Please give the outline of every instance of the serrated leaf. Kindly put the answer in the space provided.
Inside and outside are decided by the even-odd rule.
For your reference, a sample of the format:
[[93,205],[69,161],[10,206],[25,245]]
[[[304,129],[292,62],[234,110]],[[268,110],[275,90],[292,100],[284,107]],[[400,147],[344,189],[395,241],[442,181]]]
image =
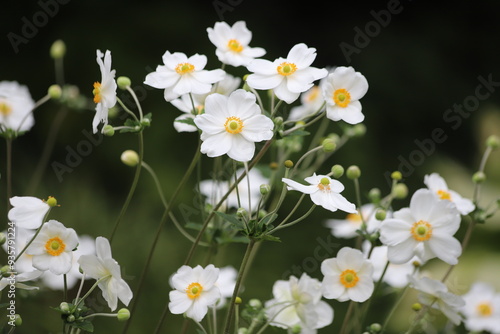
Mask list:
[[94,328],[93,324],[89,321],[87,320],[86,320],[79,322],[75,322],[70,325],[75,328],[76,328],[92,333],[94,332]]
[[245,226],[243,222],[239,220],[236,216],[227,214],[222,212],[216,211],[215,213],[220,217],[228,222],[232,225],[239,230],[244,230],[245,228]]

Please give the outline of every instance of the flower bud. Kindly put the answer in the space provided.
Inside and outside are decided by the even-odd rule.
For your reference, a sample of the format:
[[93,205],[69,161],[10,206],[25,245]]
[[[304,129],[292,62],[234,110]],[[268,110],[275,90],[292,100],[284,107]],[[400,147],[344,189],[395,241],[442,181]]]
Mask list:
[[332,165],[331,172],[333,177],[337,179],[341,177],[344,173],[344,169],[342,165],[337,164],[333,166]]
[[241,327],[240,329],[239,327],[237,334],[248,334],[249,332],[247,328],[245,328]]
[[65,43],[61,40],[57,40],[51,45],[50,52],[50,56],[54,59],[58,59],[63,58],[66,52],[66,47]]
[[295,326],[291,327],[291,333],[294,334],[300,334],[302,331],[302,327],[299,325],[293,325]]
[[354,165],[353,165],[349,167],[348,168],[346,172],[346,176],[350,179],[354,180],[359,178],[361,174],[361,172],[358,166]]
[[498,149],[500,146],[500,139],[499,137],[495,135],[492,135],[487,138],[486,143],[487,146],[492,148],[493,149]]
[[408,193],[408,189],[406,185],[402,183],[399,183],[395,185],[392,191],[392,195],[397,199],[403,199],[407,197]]
[[394,171],[391,175],[391,178],[394,180],[398,181],[402,179],[402,173],[398,171]]
[[114,135],[115,134],[115,130],[112,125],[106,124],[102,129],[102,133],[106,136],[110,137]]
[[421,310],[422,309],[422,305],[419,303],[414,303],[412,306],[412,310],[413,310],[417,312]]
[[378,323],[374,323],[370,325],[370,331],[373,333],[380,332],[382,330],[382,326]]
[[262,302],[260,300],[256,299],[250,299],[248,303],[250,307],[254,308],[255,309],[260,309],[262,306]]
[[233,303],[237,304],[241,304],[242,303],[242,299],[240,297],[236,297],[235,300],[235,302]]
[[15,314],[15,317],[14,324],[17,328],[17,326],[21,326],[23,321],[22,320],[21,316],[19,314]]
[[278,163],[274,162],[272,162],[269,164],[269,168],[273,170],[279,169],[277,168],[279,167]]
[[355,125],[354,124],[353,131],[354,136],[359,137],[363,136],[366,132],[366,126],[364,124],[360,123]]
[[376,212],[375,217],[377,220],[382,221],[386,218],[386,211],[382,209],[378,209]]
[[60,309],[63,314],[67,314],[71,313],[71,310],[69,304],[66,302],[61,302],[60,306],[59,307]]
[[118,321],[125,321],[129,319],[130,317],[130,311],[126,308],[121,308],[117,313],[117,317]]
[[336,143],[331,139],[327,138],[325,139],[324,139],[322,143],[323,151],[326,152],[333,152],[336,148]]
[[48,89],[48,95],[49,95],[51,99],[57,100],[61,98],[62,94],[62,89],[59,85],[55,84],[53,85],[51,85]]
[[283,125],[284,120],[283,119],[282,117],[278,116],[279,117],[275,117],[274,120],[274,124],[278,127],[282,125]]
[[125,76],[119,76],[116,81],[118,88],[123,89],[121,90],[126,90],[127,88],[131,86],[131,82],[130,78],[129,78]]
[[482,183],[486,180],[486,176],[484,172],[480,171],[474,173],[472,177],[473,182],[477,184]]
[[239,217],[244,217],[248,215],[248,213],[246,209],[242,208],[238,208],[236,214]]
[[369,191],[368,196],[368,197],[372,203],[377,203],[379,202],[381,197],[381,193],[379,188],[373,188]]
[[284,163],[285,167],[288,168],[292,168],[294,164],[293,163],[291,160],[286,160]]
[[58,205],[57,202],[56,198],[51,196],[50,195],[46,201],[45,201],[50,207],[54,207]]
[[260,184],[260,191],[261,195],[266,195],[270,192],[271,188],[270,185],[266,184],[262,184],[261,186]]
[[71,323],[75,321],[76,319],[74,315],[72,314],[70,314],[66,319],[67,322]]
[[121,156],[121,161],[126,165],[131,167],[135,167],[139,162],[139,158],[138,153],[132,150],[127,150],[123,152]]

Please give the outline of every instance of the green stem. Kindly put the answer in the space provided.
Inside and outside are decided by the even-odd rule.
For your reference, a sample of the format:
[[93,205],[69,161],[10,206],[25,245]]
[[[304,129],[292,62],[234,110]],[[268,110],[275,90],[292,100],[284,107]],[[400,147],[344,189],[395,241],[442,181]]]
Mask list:
[[11,207],[10,203],[10,199],[12,196],[12,139],[10,138],[6,138],[6,179],[7,177],[6,185],[6,189],[7,199],[6,197],[7,205],[7,212],[9,211]]
[[14,262],[18,262],[17,261],[20,257],[26,250],[31,244],[37,236],[44,225],[43,222],[45,222],[51,210],[51,208],[49,208],[42,221],[42,223],[38,228],[33,236],[21,251],[16,257],[14,260]]
[[395,311],[398,307],[399,305],[402,301],[408,289],[408,285],[406,285],[401,293],[401,294],[397,301],[393,306],[390,311],[382,326],[380,333],[381,334],[384,332],[387,326]]
[[351,300],[348,307],[346,314],[343,321],[341,329],[339,333],[342,334],[344,334],[346,331],[348,326],[349,320],[353,311],[353,310],[355,303],[355,302]]
[[302,216],[291,222],[287,224],[284,224],[284,221],[281,223],[268,234],[270,234],[275,232],[278,230],[289,227],[298,223],[306,218],[313,212],[316,207],[316,204],[313,204],[309,210]]
[[112,276],[113,275],[108,275],[103,277],[102,277],[95,282],[94,284],[87,292],[83,297],[78,300],[75,300],[76,303],[74,307],[76,310],[82,302],[93,292],[100,282]]

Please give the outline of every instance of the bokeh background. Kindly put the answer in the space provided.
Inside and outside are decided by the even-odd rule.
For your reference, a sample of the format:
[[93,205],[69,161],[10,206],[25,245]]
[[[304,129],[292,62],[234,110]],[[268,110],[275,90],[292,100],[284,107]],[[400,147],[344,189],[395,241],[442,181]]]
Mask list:
[[[499,46],[499,2],[448,1],[436,3],[414,0],[363,2],[329,1],[292,4],[288,1],[235,0],[197,1],[119,1],[71,0],[51,8],[53,15],[26,36],[26,22],[33,22],[51,1],[4,1],[0,14],[0,80],[14,80],[28,86],[35,101],[45,95],[48,87],[56,81],[53,61],[49,55],[50,45],[61,38],[68,48],[64,63],[64,81],[79,87],[82,95],[91,98],[93,81],[101,80],[95,59],[96,49],[111,50],[116,74],[130,77],[144,110],[153,114],[152,126],[145,133],[145,160],[156,170],[168,200],[196,150],[197,134],[177,134],[171,124],[179,111],[163,99],[163,92],[143,86],[144,76],[159,65],[164,51],[205,54],[209,58],[207,69],[219,68],[214,47],[207,38],[206,29],[219,21],[234,22],[244,20],[254,36],[251,45],[266,48],[265,60],[285,57],[292,46],[302,42],[317,49],[316,67],[352,66],[366,76],[371,87],[362,101],[367,131],[365,136],[351,141],[331,158],[321,172],[327,172],[332,164],[357,165],[362,169],[361,186],[364,192],[376,187],[388,193],[387,173],[403,167],[410,192],[422,187],[424,175],[436,171],[446,178],[450,187],[468,197],[472,196],[471,176],[478,167],[487,135],[500,134],[499,85],[466,116],[450,121],[445,118],[448,109],[472,99],[482,76],[500,83]],[[62,174],[62,183],[51,166],[53,162],[65,163],[69,151],[88,139],[94,114],[92,104],[85,110],[68,110],[62,114],[57,103],[49,102],[35,112],[36,125],[30,132],[15,140],[13,158],[14,174],[13,185],[14,195],[56,196],[61,206],[50,215],[81,234],[108,236],[133,179],[133,169],[121,164],[119,157],[123,150],[137,148],[137,137],[127,134],[96,140],[98,144],[69,172]],[[331,213],[318,208],[307,222],[281,232],[282,243],[266,243],[260,248],[246,281],[242,298],[270,299],[273,283],[294,267],[303,265],[330,231],[322,225],[326,218],[343,218],[343,213]],[[135,196],[118,232],[112,250],[133,290],[136,285],[163,209],[150,176],[143,172]],[[168,278],[183,262],[190,245],[170,224],[164,229],[130,333],[148,333],[152,331],[168,297]],[[453,291],[463,294],[474,280],[493,282],[500,291],[499,219],[497,214],[485,225],[476,227],[470,246],[449,281]],[[58,306],[62,292],[46,290],[25,298],[20,292],[17,304],[25,322],[16,333],[57,333],[60,329],[59,317],[48,306]],[[481,203],[485,205],[500,195],[500,154],[495,152],[486,167],[488,180],[483,189]],[[423,149],[416,142],[427,142],[435,129],[442,129],[447,139],[434,145],[430,153],[409,172],[402,164]],[[221,250],[216,264],[238,266],[245,246],[233,244]],[[375,16],[394,4],[398,11],[362,42],[357,35],[375,22]],[[48,138],[54,138],[54,145],[47,165],[38,182],[32,178]],[[112,319],[95,319],[96,333],[119,333],[124,325]],[[336,312],[334,323],[320,332],[336,333],[340,327],[347,304],[330,301]],[[381,322],[391,299],[391,294],[373,307],[369,320]],[[178,333],[182,317],[167,315],[163,333]],[[194,177],[183,193],[178,203],[193,206]],[[404,330],[410,313],[403,304],[399,322]],[[0,173],[5,174],[5,145],[0,145]],[[0,182],[0,203],[6,203],[4,178]],[[311,265],[310,276],[321,279],[320,267]],[[353,188],[345,178],[346,197],[354,198]],[[245,75],[245,68],[229,68],[228,73]],[[24,39],[14,48],[12,42],[13,34]],[[408,205],[408,199],[395,202],[395,209]],[[0,212],[6,224],[6,206],[1,204]],[[437,262],[428,264],[442,271],[446,269]],[[346,57],[345,47],[358,48]],[[407,299],[406,307],[415,301],[413,294]],[[351,243],[335,239],[339,247]],[[298,198],[290,195],[290,206]],[[269,334],[282,331],[269,328]],[[331,125],[333,133],[340,128]],[[395,323],[392,331],[400,330]]]

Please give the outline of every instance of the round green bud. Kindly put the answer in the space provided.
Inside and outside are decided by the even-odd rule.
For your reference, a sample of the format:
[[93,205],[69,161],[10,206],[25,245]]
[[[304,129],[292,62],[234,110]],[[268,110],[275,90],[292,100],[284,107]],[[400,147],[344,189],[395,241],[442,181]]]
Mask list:
[[72,314],[70,314],[66,319],[67,322],[71,323],[75,321],[76,319],[74,315]]
[[7,240],[7,238],[5,234],[6,233],[0,232],[0,245],[6,244],[5,243]]
[[71,312],[71,310],[69,304],[66,302],[61,302],[60,306],[59,307],[62,313],[65,314],[70,314]]
[[294,334],[300,334],[302,331],[302,327],[299,325],[294,325],[291,329],[291,333]]
[[373,333],[380,332],[382,330],[382,326],[378,323],[374,323],[370,325],[370,331]]
[[484,172],[480,171],[474,173],[472,177],[473,182],[477,184],[482,183],[486,180],[486,176]]
[[1,276],[5,277],[9,277],[11,274],[10,275],[11,269],[9,265],[4,265],[4,266],[0,268],[0,272]]
[[357,137],[361,137],[361,136],[365,135],[366,131],[366,126],[363,124],[359,123],[359,124],[354,125],[352,129],[353,133],[353,135]]
[[260,309],[262,306],[262,302],[260,300],[256,299],[250,299],[248,303],[250,307],[254,308],[255,309]]
[[261,195],[265,195],[269,194],[269,193],[271,189],[270,185],[266,184],[262,184],[261,186],[260,184],[260,191]]
[[49,95],[51,99],[57,100],[61,98],[62,94],[62,89],[59,85],[55,84],[53,85],[51,85],[48,89],[48,95]]
[[498,149],[500,146],[500,139],[499,137],[495,135],[492,135],[487,138],[486,143],[487,146],[492,148],[493,149]]
[[248,334],[249,332],[247,328],[245,328],[241,327],[240,329],[239,327],[237,334]]
[[282,125],[284,121],[283,118],[278,116],[279,117],[275,117],[274,119],[274,123],[276,126],[280,126]]
[[49,196],[47,200],[46,199],[46,203],[51,207],[54,207],[58,205],[57,202],[56,198],[51,196]]
[[51,45],[50,52],[50,56],[54,59],[58,59],[63,58],[66,52],[66,47],[65,43],[61,40],[57,40]]
[[422,309],[422,305],[419,303],[414,303],[412,306],[412,310],[413,310],[417,312],[421,310]]
[[392,191],[394,198],[399,199],[403,199],[407,197],[408,193],[408,189],[406,185],[402,183],[399,183],[395,185]]
[[125,321],[129,319],[130,317],[130,311],[126,308],[121,308],[117,313],[117,317],[118,321]]
[[378,209],[375,214],[375,218],[380,221],[383,221],[386,217],[386,211],[382,209]]
[[353,179],[357,179],[361,176],[361,172],[358,166],[354,165],[350,166],[349,166],[346,172],[346,176],[350,179],[355,180]]
[[152,121],[148,118],[145,118],[141,120],[141,125],[144,126],[150,126],[151,122]]
[[129,78],[125,76],[119,76],[116,81],[118,88],[123,89],[121,90],[126,90],[127,88],[131,86],[131,82],[130,78]]
[[322,141],[322,147],[324,152],[333,152],[336,148],[336,143],[331,139],[327,138]]
[[103,127],[102,132],[105,136],[112,137],[115,133],[115,129],[110,125],[108,124]]
[[284,163],[285,167],[288,168],[292,168],[294,164],[291,160],[286,160]]
[[272,162],[269,164],[269,168],[273,170],[279,169],[277,168],[279,167],[278,163],[274,162]]
[[238,208],[236,214],[239,217],[244,217],[248,215],[248,213],[246,209],[242,208]]
[[121,156],[121,161],[126,165],[131,167],[135,167],[139,162],[139,156],[136,151],[131,150],[127,150],[123,152]]
[[241,304],[242,303],[242,299],[240,297],[236,297],[235,300],[235,302],[233,303],[237,304]]
[[391,178],[394,180],[398,181],[402,179],[402,173],[398,171],[394,171],[391,175]]
[[14,323],[15,326],[21,326],[23,321],[22,320],[21,316],[19,314],[15,314],[15,318]]
[[332,165],[331,172],[333,177],[337,179],[341,177],[344,173],[344,167],[338,164],[337,164],[333,166]]
[[258,211],[258,219],[261,219],[265,217],[268,213],[266,210],[262,209]]
[[379,188],[373,188],[369,191],[368,195],[368,199],[369,198],[371,202],[376,203],[380,201],[381,196],[381,192]]

